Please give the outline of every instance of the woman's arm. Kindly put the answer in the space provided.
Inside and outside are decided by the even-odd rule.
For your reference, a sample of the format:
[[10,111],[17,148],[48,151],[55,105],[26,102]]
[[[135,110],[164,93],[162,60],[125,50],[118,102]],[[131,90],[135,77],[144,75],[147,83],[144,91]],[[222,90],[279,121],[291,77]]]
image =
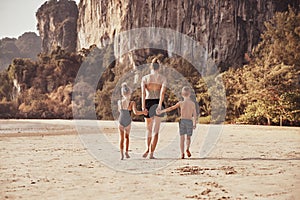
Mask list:
[[118,100],[117,104],[118,106],[118,110],[120,113],[121,107],[121,100]]
[[163,101],[164,101],[164,99],[166,88],[166,83],[167,85],[166,79],[163,75],[162,78],[163,76],[162,84],[160,92],[160,96],[159,101],[158,109],[161,109]]
[[145,108],[145,100],[146,96],[145,85],[145,77],[143,77],[141,83],[141,97],[142,109],[144,112]]

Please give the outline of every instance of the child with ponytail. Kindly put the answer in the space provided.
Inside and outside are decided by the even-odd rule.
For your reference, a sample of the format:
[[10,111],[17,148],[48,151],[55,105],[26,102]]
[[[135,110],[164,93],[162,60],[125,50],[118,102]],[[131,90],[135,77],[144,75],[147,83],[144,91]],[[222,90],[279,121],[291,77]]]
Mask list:
[[132,91],[131,90],[128,86],[126,82],[123,82],[121,86],[121,91],[122,99],[118,101],[118,111],[120,112],[119,119],[119,124],[120,142],[120,146],[121,160],[125,159],[124,158],[124,140],[126,140],[125,147],[125,154],[126,158],[130,158],[128,151],[129,149],[129,136],[131,128],[131,120],[132,122],[131,114],[132,110],[135,115],[146,115],[149,113],[146,111],[138,111],[136,107],[136,103],[135,102],[130,100]]

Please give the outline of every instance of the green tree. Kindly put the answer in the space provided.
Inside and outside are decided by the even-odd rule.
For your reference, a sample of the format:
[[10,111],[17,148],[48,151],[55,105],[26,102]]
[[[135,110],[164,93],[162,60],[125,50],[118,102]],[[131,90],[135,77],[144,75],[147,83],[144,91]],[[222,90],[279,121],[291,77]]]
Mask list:
[[270,21],[265,23],[266,29],[262,35],[262,40],[256,49],[254,53],[257,63],[264,66],[272,66],[282,63],[286,65],[295,65],[296,69],[299,70],[300,64],[300,13],[296,14],[292,8],[289,8],[289,10],[285,12],[280,12],[276,13],[274,17]]
[[296,14],[290,7],[289,11],[281,13],[276,13],[274,17],[271,21],[266,23],[266,30],[262,35],[262,41],[254,51],[255,58],[254,62],[248,66],[245,66],[241,77],[245,82],[248,97],[248,101],[245,113],[240,119],[241,120],[250,123],[263,124],[261,123],[274,124],[281,124],[300,125],[300,106],[299,102],[300,90],[299,80],[300,70],[300,14]]

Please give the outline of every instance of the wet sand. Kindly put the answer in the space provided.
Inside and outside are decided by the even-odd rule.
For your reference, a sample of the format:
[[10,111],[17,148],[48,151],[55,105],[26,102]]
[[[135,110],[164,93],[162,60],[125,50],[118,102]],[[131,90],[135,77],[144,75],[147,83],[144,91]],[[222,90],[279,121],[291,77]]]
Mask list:
[[[130,152],[131,158],[120,161],[118,157],[114,163],[108,164],[101,160],[101,156],[106,157],[117,155],[118,139],[118,130],[115,122],[107,121],[97,121],[98,126],[83,125],[79,128],[75,126],[73,121],[63,120],[0,120],[0,153],[1,157],[0,170],[0,199],[160,199],[300,199],[300,128],[240,125],[224,125],[218,141],[208,156],[204,158],[199,158],[199,152],[204,139],[208,133],[209,125],[199,125],[193,136],[191,148],[192,157],[188,159],[177,159],[179,151],[177,124],[173,123],[164,124],[161,134],[156,155],[157,159],[144,159],[140,156],[145,149],[144,124],[134,122],[131,135]],[[92,134],[95,139],[101,132],[115,149],[108,150],[96,157],[83,139],[83,134]],[[172,141],[176,141],[171,148],[164,150]],[[144,172],[138,166],[148,167]],[[119,170],[120,165],[125,171]]]

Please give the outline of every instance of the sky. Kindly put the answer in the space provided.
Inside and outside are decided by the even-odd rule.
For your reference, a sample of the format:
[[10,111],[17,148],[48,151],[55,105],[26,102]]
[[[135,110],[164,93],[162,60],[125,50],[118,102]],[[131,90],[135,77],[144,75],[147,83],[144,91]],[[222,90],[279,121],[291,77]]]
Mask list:
[[[30,32],[35,32],[39,35],[36,27],[37,21],[35,15],[38,8],[47,0],[0,0],[0,39],[7,37],[12,37],[17,38],[25,32],[32,31]],[[77,3],[80,0],[76,0]]]

